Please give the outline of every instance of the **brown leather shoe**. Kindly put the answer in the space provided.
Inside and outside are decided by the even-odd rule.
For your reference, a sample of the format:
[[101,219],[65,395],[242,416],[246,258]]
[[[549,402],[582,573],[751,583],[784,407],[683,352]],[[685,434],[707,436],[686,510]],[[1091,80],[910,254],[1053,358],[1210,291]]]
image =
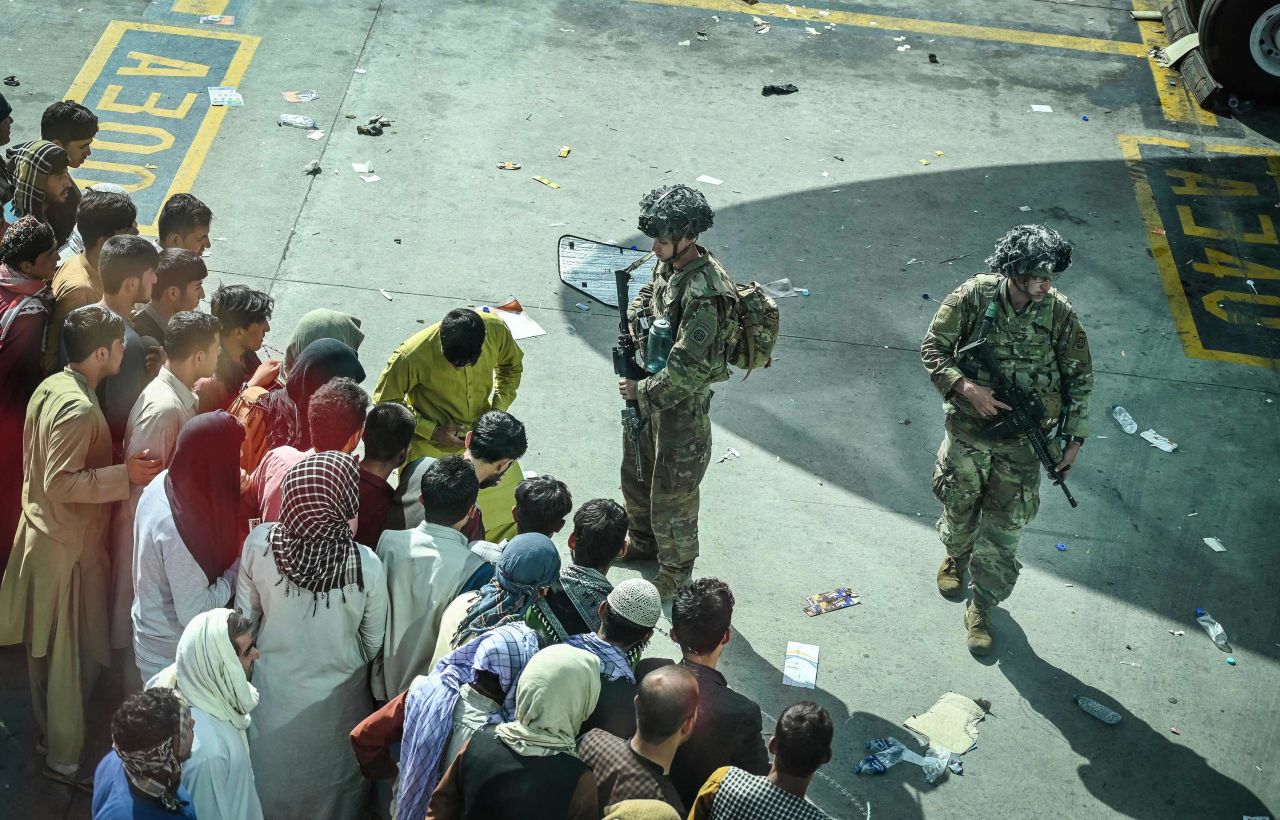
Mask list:
[[963,576],[969,565],[969,553],[958,559],[948,555],[944,560],[937,573],[937,583],[939,592],[946,598],[955,598],[962,594],[964,588],[963,581]]
[[967,645],[970,652],[976,655],[986,655],[990,653],[994,642],[990,624],[989,610],[978,606],[972,601],[965,610],[964,621],[967,631]]

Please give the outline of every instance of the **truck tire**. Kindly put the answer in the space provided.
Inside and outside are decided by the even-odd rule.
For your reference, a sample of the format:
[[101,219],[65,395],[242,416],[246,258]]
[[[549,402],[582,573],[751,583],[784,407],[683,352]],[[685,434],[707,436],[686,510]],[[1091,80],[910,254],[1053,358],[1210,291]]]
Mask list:
[[1280,99],[1280,0],[1204,0],[1199,17],[1200,50],[1211,74],[1228,92],[1247,99],[1270,100]]

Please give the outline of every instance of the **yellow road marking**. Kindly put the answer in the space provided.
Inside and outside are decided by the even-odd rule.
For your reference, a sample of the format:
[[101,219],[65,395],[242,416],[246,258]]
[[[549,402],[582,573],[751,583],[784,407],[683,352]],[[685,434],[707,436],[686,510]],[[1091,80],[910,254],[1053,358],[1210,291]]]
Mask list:
[[173,13],[183,13],[197,15],[221,15],[228,4],[228,0],[174,0],[172,8]]
[[[1119,134],[1118,138],[1129,170],[1141,216],[1146,228],[1147,237],[1185,354],[1198,358],[1269,368],[1275,368],[1280,362],[1271,358],[1205,348],[1201,342],[1167,237],[1155,230],[1165,230],[1143,163],[1140,151],[1140,145],[1159,145],[1190,150],[1191,143],[1164,137]],[[1253,156],[1268,157],[1273,175],[1280,167],[1280,151],[1261,147],[1212,144],[1204,146],[1211,152]]]
[[[1154,80],[1156,92],[1166,119],[1180,124],[1197,124],[1208,127],[1217,127],[1217,117],[1195,104],[1178,71],[1161,66],[1153,57],[1146,57]],[[1169,45],[1169,38],[1163,31],[1163,21],[1136,21],[1143,42],[1144,56],[1149,49]],[[1159,11],[1160,3],[1155,0],[1132,0],[1133,9],[1141,11]],[[1170,86],[1169,80],[1177,80],[1176,85]]]
[[1140,43],[983,26],[835,10],[823,17],[814,9],[795,6],[795,13],[788,12],[784,4],[762,3],[748,6],[739,0],[631,0],[635,2],[777,18],[873,28],[882,30],[954,37],[986,41],[1004,42],[1120,56],[1145,58],[1149,47]]

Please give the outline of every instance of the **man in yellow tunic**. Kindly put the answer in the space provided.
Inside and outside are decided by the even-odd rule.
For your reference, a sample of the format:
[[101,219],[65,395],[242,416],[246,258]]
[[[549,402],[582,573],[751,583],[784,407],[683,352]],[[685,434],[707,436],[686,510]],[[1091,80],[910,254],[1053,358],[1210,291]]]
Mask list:
[[[489,410],[506,411],[515,399],[521,379],[523,354],[505,323],[494,313],[462,308],[451,311],[442,321],[413,335],[392,354],[374,389],[373,402],[399,401],[410,405],[417,417],[416,431],[405,463],[425,456],[437,459],[464,452],[464,439],[479,418]],[[485,520],[487,540],[497,543],[515,534],[516,528],[511,512],[515,504],[514,490],[524,476],[518,462],[510,467],[496,486],[481,489],[477,504]]]
[[131,484],[145,485],[163,466],[145,450],[124,464],[112,465],[112,439],[95,393],[99,381],[119,371],[123,357],[124,320],[106,307],[91,305],[69,312],[62,331],[71,364],[43,381],[29,402],[24,427],[24,481],[21,514],[14,545],[0,588],[0,645],[25,643],[34,713],[44,737],[38,750],[46,755],[45,775],[60,782],[83,786],[77,775],[85,731],[84,703],[100,667],[109,664],[107,589],[109,572],[106,539],[112,501],[127,499]]

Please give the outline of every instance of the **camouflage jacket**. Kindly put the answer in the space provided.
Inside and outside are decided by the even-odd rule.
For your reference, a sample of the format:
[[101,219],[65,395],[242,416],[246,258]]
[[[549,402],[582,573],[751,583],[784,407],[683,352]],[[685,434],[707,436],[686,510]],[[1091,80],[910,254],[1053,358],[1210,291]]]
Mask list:
[[[1069,300],[1055,289],[1038,304],[1029,304],[1020,315],[1014,312],[1006,297],[1007,281],[1000,274],[978,274],[962,284],[945,299],[933,319],[921,345],[921,359],[936,388],[943,397],[947,415],[958,415],[974,421],[982,419],[967,401],[951,392],[963,373],[955,352],[975,339],[984,313],[992,299],[999,299],[1001,305],[988,337],[1006,377],[1022,388],[1037,393],[1046,407],[1046,427],[1057,423],[1061,413],[1067,412],[1062,435],[1087,437],[1090,394],[1094,385],[1088,339]],[[973,357],[964,366],[977,369],[974,382],[990,388],[995,380]]]
[[677,272],[668,263],[660,262],[656,267],[653,282],[644,286],[628,308],[628,315],[633,325],[638,317],[667,318],[673,328],[674,344],[664,369],[646,378],[640,385],[641,404],[659,411],[673,407],[693,395],[707,391],[711,384],[727,380],[730,374],[727,362],[728,353],[738,329],[732,309],[737,297],[733,281],[710,252],[700,248],[703,256]]

